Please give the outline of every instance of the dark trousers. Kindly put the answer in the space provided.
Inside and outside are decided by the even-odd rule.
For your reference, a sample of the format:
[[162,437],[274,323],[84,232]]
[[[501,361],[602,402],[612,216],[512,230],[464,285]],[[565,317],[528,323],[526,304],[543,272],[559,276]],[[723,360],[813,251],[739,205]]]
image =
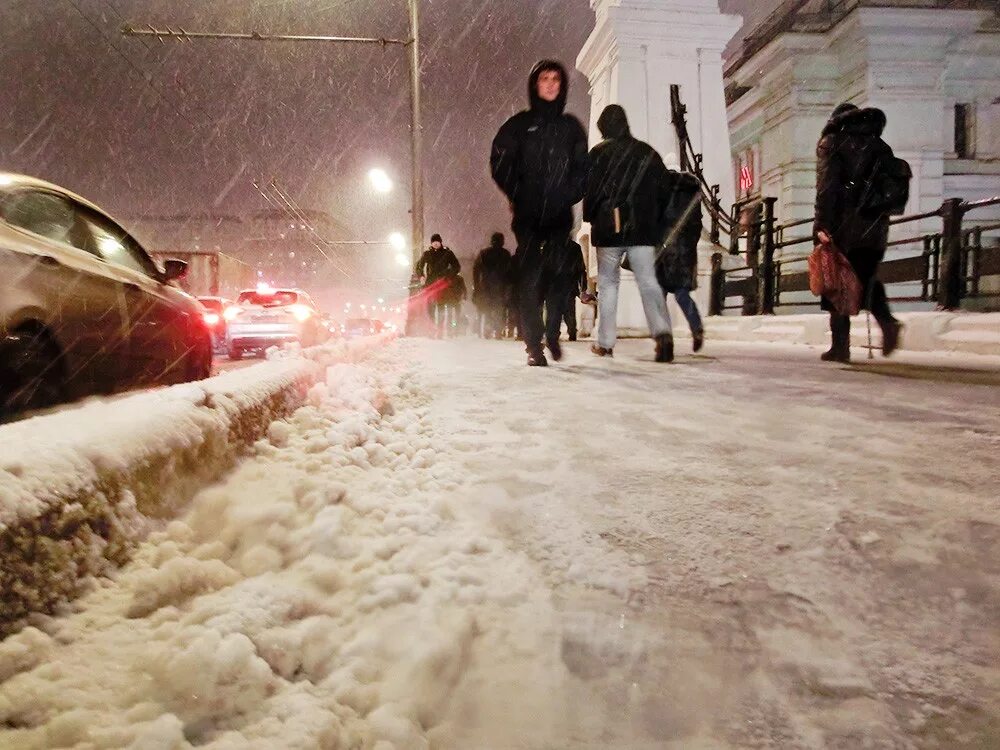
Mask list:
[[[869,310],[882,330],[895,323],[888,300],[884,284],[876,278],[872,278],[869,282],[862,301],[862,308]],[[830,323],[833,347],[845,349],[849,347],[850,339],[850,316],[840,315],[830,310]]]
[[567,327],[568,337],[572,340],[576,340],[578,332],[577,327],[576,302],[577,293],[575,288],[566,293],[565,299],[565,307],[563,317]]
[[690,290],[686,288],[677,288],[672,291],[676,301],[689,325],[692,334],[703,332],[703,324],[696,304],[690,293]]
[[[516,283],[515,289],[518,305],[522,338],[529,353],[542,352],[543,336],[550,341],[558,341],[565,303],[565,290],[558,282],[568,238],[568,231],[544,232],[515,230],[519,246],[515,255]],[[548,313],[543,321],[543,307]]]

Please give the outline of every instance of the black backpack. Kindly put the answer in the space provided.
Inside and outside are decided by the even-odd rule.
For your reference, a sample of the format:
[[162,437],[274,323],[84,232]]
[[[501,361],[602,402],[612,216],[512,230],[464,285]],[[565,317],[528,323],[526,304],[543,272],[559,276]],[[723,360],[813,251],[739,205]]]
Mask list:
[[858,204],[860,212],[865,215],[878,216],[885,214],[896,216],[903,214],[909,198],[909,192],[912,170],[908,162],[895,156],[887,145],[883,153],[877,158],[867,179]]

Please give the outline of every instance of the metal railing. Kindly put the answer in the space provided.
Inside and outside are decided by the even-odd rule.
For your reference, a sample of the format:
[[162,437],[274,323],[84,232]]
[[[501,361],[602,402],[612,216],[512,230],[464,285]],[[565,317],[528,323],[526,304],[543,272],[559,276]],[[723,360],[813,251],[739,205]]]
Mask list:
[[[887,248],[899,252],[911,248],[913,254],[890,258],[879,265],[877,276],[886,285],[910,285],[915,288],[909,293],[891,295],[892,300],[900,302],[936,302],[940,309],[957,309],[963,299],[1000,297],[1000,292],[983,290],[981,282],[984,277],[1000,275],[1000,245],[986,245],[983,241],[984,234],[1000,230],[1000,222],[964,226],[967,215],[979,209],[1000,205],[999,197],[969,202],[955,198],[945,200],[938,210],[893,218],[889,223],[894,228],[934,219],[941,220],[941,230],[934,232],[906,232],[888,242]],[[746,257],[746,265],[724,269],[722,252],[713,254],[709,315],[721,315],[727,310],[739,309],[746,315],[772,314],[781,306],[810,306],[820,304],[817,298],[787,300],[788,294],[809,292],[808,258],[813,248],[812,218],[777,224],[773,216],[777,198],[767,197],[755,202],[735,203],[733,213],[740,230],[730,237],[730,253]],[[803,254],[788,255],[785,250],[803,246]],[[730,298],[740,298],[739,304],[730,304]],[[745,250],[740,250],[741,239],[745,244]]]
[[[745,264],[725,269],[721,252],[712,255],[709,315],[719,315],[738,308],[745,315],[773,314],[778,307],[819,305],[816,297],[788,301],[789,294],[809,292],[807,261],[813,247],[812,218],[779,223],[775,211],[777,197],[749,198],[736,202],[728,213],[722,209],[718,185],[710,185],[703,174],[702,155],[695,151],[686,126],[686,106],[681,102],[679,85],[670,86],[672,122],[678,137],[681,169],[693,173],[700,181],[702,202],[710,218],[709,241],[729,251],[730,256],[743,255]],[[984,277],[1000,275],[1000,245],[983,245],[984,234],[1000,231],[1000,222],[963,226],[967,215],[979,209],[1000,205],[1000,196],[977,201],[964,201],[959,198],[947,199],[934,211],[891,218],[891,228],[938,218],[941,222],[940,231],[916,233],[889,241],[894,256],[880,264],[877,277],[886,284],[919,287],[919,292],[890,297],[895,301],[936,302],[940,309],[957,309],[965,298],[1000,298],[1000,292],[984,290],[981,282]],[[789,256],[787,250],[802,246],[803,254]],[[912,254],[902,255],[909,246]]]

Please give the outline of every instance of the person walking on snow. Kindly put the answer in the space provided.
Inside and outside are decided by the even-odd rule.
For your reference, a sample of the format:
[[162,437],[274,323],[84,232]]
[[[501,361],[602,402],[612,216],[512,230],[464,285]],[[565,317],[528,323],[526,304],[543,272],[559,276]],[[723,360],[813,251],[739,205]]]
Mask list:
[[442,336],[447,323],[448,306],[450,301],[449,289],[460,272],[460,264],[454,253],[444,245],[440,233],[431,236],[431,247],[421,255],[414,269],[414,274],[421,278],[428,302],[428,310],[435,327],[435,332],[438,338]]
[[[554,284],[562,292],[558,296],[563,300],[562,307],[562,318],[560,325],[565,320],[569,342],[577,341],[577,316],[576,301],[579,296],[587,291],[588,281],[586,267],[582,249],[576,242],[570,242],[568,250],[565,255],[563,267],[558,271]],[[559,309],[551,310],[546,306],[546,320],[548,325],[549,316],[559,315]]]
[[666,225],[666,236],[656,263],[656,275],[664,294],[673,294],[690,327],[695,352],[701,351],[704,341],[704,328],[697,306],[690,293],[697,287],[697,250],[702,231],[701,194],[699,180],[693,174],[667,169],[672,195],[667,212]]
[[[559,343],[559,332],[565,300],[561,297],[565,292],[555,282],[569,248],[569,237],[574,221],[572,207],[582,199],[586,185],[587,163],[587,135],[579,119],[564,112],[568,89],[568,77],[565,69],[559,62],[544,60],[533,66],[528,83],[530,108],[513,116],[502,125],[493,141],[490,160],[492,177],[507,198],[513,215],[512,227],[517,239],[514,263],[516,294],[520,317],[520,329],[526,348],[529,366],[548,365],[542,346],[544,336],[553,358],[557,361],[563,356]],[[543,303],[554,313],[543,323]]]
[[671,196],[671,181],[661,157],[652,147],[632,136],[624,109],[618,105],[608,105],[599,117],[598,126],[604,138],[590,153],[591,167],[583,209],[583,219],[591,224],[592,241],[598,252],[598,339],[591,349],[597,356],[611,356],[616,342],[618,293],[622,258],[626,256],[637,281],[648,326],[655,343],[655,358],[658,363],[673,361],[673,340],[669,315],[664,295],[657,280],[654,266],[657,247],[665,236],[665,219]]
[[[885,114],[877,108],[861,108],[846,102],[836,107],[824,128],[817,146],[817,178],[814,232],[815,238],[822,243],[832,242],[844,254],[857,275],[863,291],[862,308],[870,311],[882,329],[883,355],[889,355],[897,348],[901,326],[891,313],[884,285],[875,275],[887,249],[889,222],[888,211],[896,207],[901,214],[903,205],[892,207],[879,204],[873,194],[883,192],[879,170],[889,169],[896,160],[890,147],[881,137],[886,124]],[[820,305],[830,313],[832,348],[820,356],[825,361],[848,362],[850,358],[850,316],[838,314],[827,299],[823,298]],[[905,175],[894,174],[887,179],[904,181],[907,185],[899,192],[908,193],[909,168],[903,162]]]
[[504,246],[504,235],[498,232],[491,235],[489,247],[481,250],[475,261],[473,269],[473,300],[483,319],[483,335],[487,338],[499,338],[506,322],[506,306],[510,297],[512,257],[510,253]]

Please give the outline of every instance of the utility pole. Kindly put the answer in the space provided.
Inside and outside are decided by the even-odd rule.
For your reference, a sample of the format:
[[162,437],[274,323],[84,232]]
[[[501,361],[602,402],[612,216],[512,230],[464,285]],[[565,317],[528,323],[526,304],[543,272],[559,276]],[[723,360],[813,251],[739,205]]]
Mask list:
[[419,13],[418,0],[408,0],[410,21],[410,61],[411,83],[411,126],[412,176],[412,259],[414,267],[419,258],[424,241],[423,149],[421,106],[421,83],[419,33]]
[[391,46],[408,46],[410,50],[412,184],[411,228],[412,258],[414,266],[419,257],[424,240],[423,141],[421,109],[421,78],[419,44],[419,0],[407,0],[408,4],[410,28],[410,38],[405,40],[388,38],[349,37],[316,35],[289,35],[261,33],[255,30],[243,33],[189,31],[182,28],[159,30],[150,25],[141,28],[126,24],[121,31],[122,35],[137,37],[154,37],[161,41],[168,39],[192,43],[196,40],[232,40],[258,42],[290,42],[294,43],[313,42]]

